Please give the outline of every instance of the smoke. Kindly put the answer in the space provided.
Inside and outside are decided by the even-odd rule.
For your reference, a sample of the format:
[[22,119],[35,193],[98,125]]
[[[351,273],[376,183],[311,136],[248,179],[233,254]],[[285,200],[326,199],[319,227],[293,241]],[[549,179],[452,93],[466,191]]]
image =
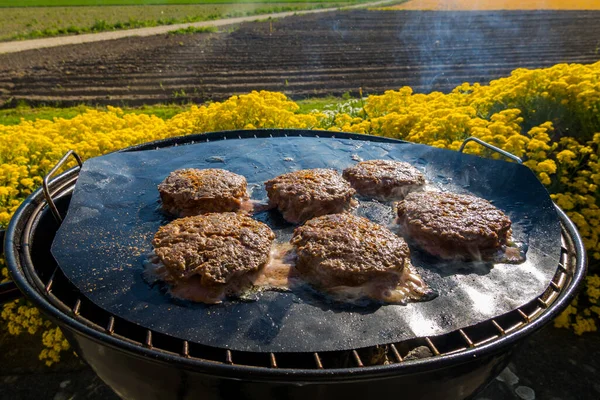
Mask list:
[[397,55],[396,64],[408,63],[419,71],[418,81],[413,84],[416,90],[425,93],[436,90],[446,91],[465,81],[474,82],[481,81],[486,82],[492,77],[505,75],[515,68],[532,66],[532,52],[536,52],[536,45],[561,47],[560,39],[555,36],[549,36],[551,19],[551,15],[541,11],[492,11],[399,11],[400,22],[404,23],[396,39],[401,43],[406,43],[407,47]]

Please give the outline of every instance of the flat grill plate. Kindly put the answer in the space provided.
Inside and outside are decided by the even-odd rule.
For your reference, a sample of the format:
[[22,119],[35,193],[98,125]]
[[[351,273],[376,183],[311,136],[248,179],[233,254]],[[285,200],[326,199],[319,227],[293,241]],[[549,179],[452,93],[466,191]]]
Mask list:
[[[475,324],[510,311],[540,295],[547,287],[557,269],[560,253],[560,229],[559,220],[548,193],[529,169],[521,165],[408,143],[385,143],[333,138],[278,137],[226,140],[160,149],[111,154],[88,160],[81,170],[67,215],[53,243],[52,252],[68,279],[89,299],[108,312],[157,332],[205,345],[242,351],[275,352],[308,352],[352,349],[396,342],[415,337],[437,335]],[[264,292],[253,302],[231,300],[219,305],[196,304],[172,299],[158,286],[151,287],[142,279],[144,264],[152,250],[151,240],[158,228],[170,221],[161,213],[157,186],[171,171],[181,168],[223,168],[246,176],[253,199],[266,200],[263,182],[285,172],[308,168],[334,168],[340,172],[360,159],[391,159],[409,162],[421,170],[431,184],[443,190],[477,195],[491,201],[512,219],[514,237],[528,246],[526,262],[519,265],[475,263],[442,263],[417,251],[412,251],[412,261],[423,277],[439,295],[435,300],[405,305],[372,305],[364,308],[330,304],[310,290],[293,293]],[[357,213],[388,225],[394,220],[391,207],[363,201]],[[255,216],[275,229],[278,241],[288,240],[294,228],[272,211]]]

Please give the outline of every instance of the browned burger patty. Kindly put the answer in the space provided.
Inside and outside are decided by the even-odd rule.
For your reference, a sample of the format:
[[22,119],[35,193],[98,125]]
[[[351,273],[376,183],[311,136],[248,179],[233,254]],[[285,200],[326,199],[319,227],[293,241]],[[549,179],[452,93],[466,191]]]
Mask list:
[[348,168],[343,171],[343,177],[350,182],[352,186],[360,195],[377,199],[382,201],[401,200],[410,191],[420,188],[425,184],[425,180],[421,172],[408,163],[388,160],[367,160],[359,163],[352,167]]
[[425,192],[417,192],[408,194],[405,199],[398,204],[399,223],[402,227],[406,238],[413,242],[432,255],[445,259],[453,259],[472,260],[488,258],[505,244],[510,236],[511,221],[505,214],[486,200],[475,196],[447,193]]
[[409,261],[409,249],[404,240],[387,229],[364,218],[349,214],[334,214],[314,218],[295,230],[291,243],[295,246],[297,257],[296,267],[309,282],[321,288],[330,288],[338,286],[356,286],[378,280],[391,282],[392,286],[398,282],[400,275]]
[[327,169],[309,169],[284,174],[266,182],[265,185],[271,206],[277,207],[287,221],[293,223],[300,223],[317,216],[342,212],[352,207],[355,203],[353,196],[355,191],[335,170]]
[[154,251],[173,279],[185,279],[195,276],[201,277],[201,284],[206,286],[227,284],[230,280],[250,272],[256,271],[266,265],[268,261],[274,234],[268,226],[244,215],[231,213],[214,213],[178,219],[159,229],[153,240]]
[[176,216],[187,216],[213,212],[221,212],[236,211],[240,209],[242,202],[248,199],[246,179],[242,176],[222,169],[180,169],[172,172],[158,187],[164,210]]

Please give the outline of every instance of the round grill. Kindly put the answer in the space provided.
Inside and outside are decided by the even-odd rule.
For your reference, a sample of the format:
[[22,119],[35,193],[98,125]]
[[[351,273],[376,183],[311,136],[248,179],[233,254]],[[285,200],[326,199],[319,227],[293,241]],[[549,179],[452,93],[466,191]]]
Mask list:
[[[66,214],[79,171],[76,167],[49,182],[47,195],[52,201],[48,204],[41,189],[30,196],[16,213],[7,232],[5,249],[7,261],[13,278],[20,290],[61,327],[78,352],[115,391],[124,398],[145,398],[150,395],[162,398],[186,398],[192,394],[215,398],[237,397],[242,390],[250,396],[289,398],[308,395],[323,398],[342,393],[350,398],[360,398],[393,389],[416,398],[463,398],[473,395],[503,369],[515,344],[547,323],[566,307],[575,294],[585,274],[585,252],[580,238],[572,222],[557,208],[562,228],[561,258],[554,277],[543,294],[532,301],[498,317],[439,336],[419,337],[386,345],[339,351],[281,353],[266,353],[229,350],[202,345],[155,332],[108,313],[87,299],[65,276],[50,254],[50,247],[59,226],[60,217]],[[136,146],[122,151],[146,150],[204,141],[223,140],[241,137],[265,137],[282,135],[317,136],[314,131],[235,131],[183,137]],[[428,348],[428,357],[416,359],[408,354],[418,347]],[[356,135],[335,133],[335,137],[360,138]],[[372,141],[386,141],[390,139],[369,137]],[[318,131],[322,137],[334,135]]]

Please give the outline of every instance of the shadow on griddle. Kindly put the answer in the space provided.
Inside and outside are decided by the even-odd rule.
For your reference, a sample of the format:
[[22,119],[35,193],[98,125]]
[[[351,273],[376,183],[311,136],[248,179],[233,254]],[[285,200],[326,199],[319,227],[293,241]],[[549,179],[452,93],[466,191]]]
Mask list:
[[272,229],[276,236],[275,242],[279,243],[286,243],[290,241],[293,234],[293,232],[298,225],[293,224],[286,221],[278,210],[274,209],[263,211],[253,214],[252,218],[267,225],[268,227]]
[[159,221],[161,226],[165,225],[178,218],[166,212],[162,208],[162,204],[158,196],[155,202],[144,205],[139,209],[138,216],[141,221]]

